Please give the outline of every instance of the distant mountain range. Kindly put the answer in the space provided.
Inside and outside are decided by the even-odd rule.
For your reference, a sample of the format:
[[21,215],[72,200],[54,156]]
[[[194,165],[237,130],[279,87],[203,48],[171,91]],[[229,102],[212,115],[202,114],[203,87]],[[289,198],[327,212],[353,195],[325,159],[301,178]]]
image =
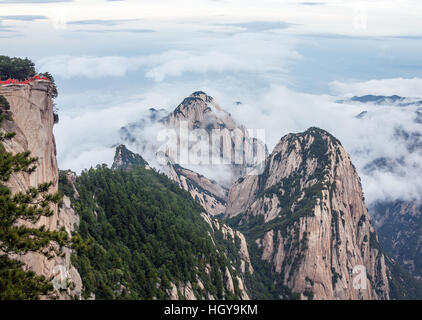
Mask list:
[[350,103],[350,102],[380,105],[393,105],[402,107],[411,106],[422,106],[422,99],[414,98],[409,98],[403,97],[396,95],[389,96],[367,95],[364,96],[354,96],[351,98],[343,100],[338,100],[337,103]]

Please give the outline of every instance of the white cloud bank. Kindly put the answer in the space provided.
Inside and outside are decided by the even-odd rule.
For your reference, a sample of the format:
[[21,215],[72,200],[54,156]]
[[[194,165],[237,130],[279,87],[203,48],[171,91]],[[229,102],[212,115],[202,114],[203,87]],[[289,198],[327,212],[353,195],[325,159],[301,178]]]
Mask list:
[[89,56],[74,56],[62,55],[60,56],[46,57],[37,61],[37,65],[40,70],[47,70],[56,76],[65,78],[80,77],[92,78],[103,77],[123,77],[127,72],[133,68],[133,65],[138,66],[142,62],[135,58],[130,58],[118,56],[107,56],[103,57]]
[[153,81],[160,82],[170,77],[179,77],[186,73],[198,73],[203,74],[208,73],[241,72],[258,73],[275,72],[284,72],[290,60],[300,59],[300,55],[295,51],[286,47],[274,51],[270,48],[265,50],[258,50],[247,53],[246,48],[237,47],[237,50],[229,51],[215,50],[199,51],[168,51],[160,54],[130,57],[120,56],[73,56],[65,55],[45,57],[36,61],[40,71],[46,70],[58,77],[66,78],[83,77],[92,79],[106,77],[123,77],[129,72],[143,71],[145,76]]
[[397,95],[405,97],[422,97],[422,79],[416,77],[411,79],[399,78],[375,80],[371,80],[363,82],[345,82],[335,81],[331,83],[331,89],[336,94],[346,96],[359,96],[372,94],[373,95],[384,95],[386,96]]
[[[350,154],[353,161],[363,182],[363,187],[368,204],[376,200],[383,199],[391,200],[400,199],[417,199],[422,200],[422,179],[420,175],[422,168],[422,151],[418,147],[414,150],[409,150],[403,137],[396,134],[398,128],[404,129],[409,133],[422,134],[422,125],[414,122],[417,106],[403,108],[391,106],[380,106],[356,104],[340,104],[335,102],[339,97],[309,94],[293,91],[283,86],[274,86],[258,95],[245,96],[241,106],[233,106],[226,97],[222,106],[228,108],[237,121],[244,124],[250,128],[265,128],[268,146],[271,151],[279,139],[284,135],[291,132],[301,132],[312,126],[316,126],[326,130],[339,139]],[[384,170],[368,171],[363,168],[377,158],[385,158],[399,160],[392,171]],[[366,109],[367,113],[363,119],[358,119],[354,117]],[[418,92],[409,91],[413,96]],[[374,93],[386,94],[386,91]]]

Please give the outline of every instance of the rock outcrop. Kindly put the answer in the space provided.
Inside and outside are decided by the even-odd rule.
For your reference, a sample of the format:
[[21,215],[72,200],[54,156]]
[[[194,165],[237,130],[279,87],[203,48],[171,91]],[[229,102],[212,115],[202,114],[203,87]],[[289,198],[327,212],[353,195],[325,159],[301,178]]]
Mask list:
[[125,169],[129,169],[134,166],[138,166],[149,167],[148,163],[138,154],[136,154],[127,149],[125,145],[121,144],[116,148],[114,160],[112,165],[112,169],[119,168]]
[[[30,150],[32,157],[38,157],[37,169],[30,175],[23,173],[13,174],[8,184],[13,193],[19,192],[46,182],[52,182],[51,193],[58,192],[58,170],[56,156],[56,146],[53,131],[54,120],[53,109],[53,103],[51,98],[52,86],[50,82],[41,80],[24,85],[16,85],[0,86],[0,94],[8,100],[13,119],[4,123],[3,129],[9,132],[15,132],[16,136],[12,140],[4,142],[5,150],[14,154]],[[78,272],[72,266],[70,260],[71,251],[65,248],[63,256],[55,256],[51,260],[38,253],[30,252],[17,258],[25,263],[25,267],[59,284],[55,288],[66,289],[56,293],[61,298],[80,297],[81,282]],[[66,198],[64,207],[59,211],[57,207],[53,208],[54,214],[50,217],[41,217],[36,226],[45,226],[50,230],[58,230],[62,226],[68,225],[68,231],[71,231],[69,216],[71,209]]]
[[[338,140],[323,130],[316,128],[311,128],[305,132],[298,134],[290,134],[282,138],[266,161],[263,175],[242,177],[230,188],[225,216],[233,221],[246,233],[248,240],[256,242],[262,259],[270,263],[278,281],[277,286],[289,288],[291,294],[297,294],[304,299],[390,299],[389,277],[384,254],[383,255],[365,205],[360,180],[349,156]],[[363,273],[365,277],[357,279],[355,273]],[[287,298],[281,294],[279,298]]]

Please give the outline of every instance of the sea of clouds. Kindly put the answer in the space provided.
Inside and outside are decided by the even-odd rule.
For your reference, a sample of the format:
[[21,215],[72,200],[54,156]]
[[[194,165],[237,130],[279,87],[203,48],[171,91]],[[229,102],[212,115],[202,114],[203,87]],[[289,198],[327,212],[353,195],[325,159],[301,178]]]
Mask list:
[[[239,96],[233,97],[233,91],[209,86],[202,89],[215,98],[221,107],[229,112],[237,122],[251,129],[265,129],[266,142],[270,153],[281,136],[291,132],[301,132],[312,126],[323,128],[339,139],[350,154],[361,178],[366,199],[370,203],[379,200],[391,200],[402,199],[407,200],[420,199],[422,194],[422,180],[420,175],[422,163],[422,153],[419,147],[411,149],[407,140],[396,133],[401,130],[411,134],[422,133],[421,124],[415,122],[416,112],[420,107],[416,106],[400,107],[392,105],[380,105],[345,102],[337,102],[351,95],[362,95],[372,92],[384,95],[401,94],[408,93],[408,82],[418,82],[422,79],[390,79],[370,82],[371,88],[368,83],[341,83],[337,82],[332,84],[334,94],[312,94],[295,91],[284,86],[274,86],[242,96],[241,104],[233,103],[239,100]],[[137,95],[122,101],[116,101],[115,105],[105,108],[80,109],[76,112],[63,113],[55,130],[58,141],[59,164],[61,168],[70,168],[79,172],[83,169],[99,163],[111,164],[114,154],[114,146],[122,141],[119,131],[122,127],[146,117],[149,107],[165,108],[169,113],[183,100],[182,91],[187,96],[194,91],[188,86],[173,86],[162,84],[142,95]],[[145,126],[131,133],[137,140],[157,143],[157,133],[164,128],[159,125],[146,122]],[[387,170],[383,168],[372,170],[364,170],[368,165],[381,158],[392,159],[394,167]],[[154,159],[154,149],[143,149],[142,145],[134,143],[131,147],[143,155],[152,165],[159,166]],[[196,170],[212,179],[219,180],[221,173],[208,170],[203,172],[192,164],[191,168]],[[412,91],[412,97],[422,96],[422,92]],[[368,111],[363,118],[355,117],[363,111]]]
[[[243,0],[215,1],[208,0],[182,1],[87,1],[25,0],[3,1],[0,25],[0,43],[6,55],[28,57],[35,60],[39,72],[49,71],[55,76],[59,89],[58,105],[60,120],[54,130],[57,142],[59,168],[80,171],[100,163],[112,164],[115,145],[121,142],[120,128],[142,118],[150,107],[163,108],[170,112],[188,95],[199,90],[207,92],[240,123],[251,129],[265,129],[269,152],[281,137],[290,132],[300,132],[311,126],[321,127],[339,138],[351,156],[361,178],[366,198],[370,202],[380,199],[420,199],[422,194],[421,160],[420,148],[410,148],[400,132],[404,130],[414,136],[421,132],[420,124],[414,122],[416,106],[402,107],[335,102],[349,97],[370,94],[422,97],[421,48],[422,3],[413,0],[356,2],[344,0],[311,1]],[[390,159],[394,168],[368,171],[368,165],[378,159]],[[150,126],[141,133],[143,139],[154,140],[159,128]],[[361,120],[354,117],[363,111],[368,111]]]

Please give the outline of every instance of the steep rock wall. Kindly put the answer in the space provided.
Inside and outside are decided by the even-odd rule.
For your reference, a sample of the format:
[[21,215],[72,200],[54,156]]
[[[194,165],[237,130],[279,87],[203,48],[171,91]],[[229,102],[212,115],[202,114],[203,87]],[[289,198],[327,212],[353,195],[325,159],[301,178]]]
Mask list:
[[[52,98],[51,100],[52,87],[50,81],[35,81],[25,85],[16,85],[0,86],[0,93],[9,101],[13,122],[6,121],[3,129],[9,132],[15,132],[16,136],[11,140],[4,143],[6,151],[14,154],[30,150],[32,157],[38,157],[37,169],[30,175],[23,173],[13,174],[8,184],[13,193],[19,192],[46,182],[52,182],[51,193],[58,192],[58,170],[56,156],[56,146],[53,131],[54,119]],[[56,287],[67,288],[58,293],[59,297],[63,299],[80,295],[82,285],[80,277],[76,269],[71,264],[70,259],[71,249],[64,248],[64,257],[56,256],[49,260],[42,254],[31,252],[17,258],[25,263],[25,268],[54,281]],[[54,213],[51,217],[43,217],[36,223],[36,227],[44,225],[50,230],[57,230],[66,225],[66,221],[75,221],[74,212],[66,198],[64,205],[60,211],[56,205],[53,209]],[[63,287],[62,281],[73,285]],[[72,231],[67,227],[68,232]]]
[[[326,299],[389,299],[389,281],[386,263],[368,214],[364,201],[360,180],[348,154],[337,139],[321,129],[312,128],[302,134],[290,134],[282,138],[266,161],[264,173],[258,176],[248,176],[236,182],[229,191],[226,218],[236,218],[240,227],[259,247],[262,259],[272,264],[274,272],[282,276],[279,286],[287,286],[292,292],[300,294],[301,298]],[[367,276],[365,283],[357,284],[354,272],[358,272],[364,270]]]

